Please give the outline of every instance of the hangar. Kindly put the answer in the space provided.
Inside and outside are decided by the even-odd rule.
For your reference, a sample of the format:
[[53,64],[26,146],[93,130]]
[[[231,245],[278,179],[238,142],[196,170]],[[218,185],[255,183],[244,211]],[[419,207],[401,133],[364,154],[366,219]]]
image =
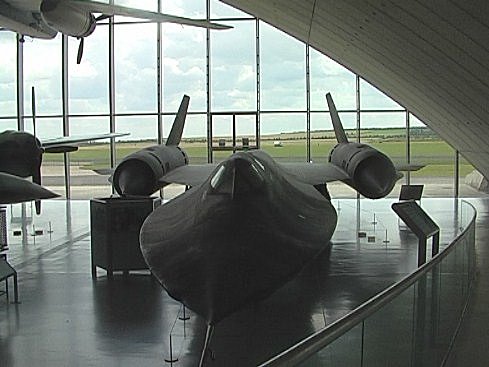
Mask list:
[[[191,86],[197,101],[190,110],[189,118],[195,128],[190,145],[203,138],[205,142],[190,158],[203,161],[223,158],[227,142],[235,150],[239,148],[239,139],[245,135],[255,145],[281,140],[283,147],[274,147],[276,158],[313,161],[323,159],[314,131],[322,130],[327,111],[323,97],[326,88],[345,96],[339,106],[345,123],[360,140],[368,140],[365,130],[377,126],[396,128],[401,132],[404,148],[398,159],[409,163],[428,159],[416,141],[418,131],[434,133],[449,145],[444,145],[453,161],[443,165],[451,174],[428,179],[420,173],[407,173],[405,183],[424,183],[426,192],[435,197],[479,197],[476,247],[479,275],[473,287],[467,313],[446,365],[468,364],[483,365],[482,351],[484,288],[484,194],[474,191],[461,180],[471,165],[484,175],[488,175],[486,137],[487,70],[484,64],[487,34],[485,5],[481,3],[461,4],[453,2],[407,3],[392,1],[366,2],[224,1],[245,12],[240,12],[217,1],[200,2],[192,9],[181,6],[182,15],[195,15],[233,25],[233,30],[216,33],[145,24],[128,24],[120,19],[105,20],[87,42],[83,65],[75,66],[75,41],[62,36],[43,44],[22,42],[10,33],[2,33],[0,47],[5,48],[3,93],[0,121],[2,128],[31,129],[30,84],[36,84],[39,134],[91,131],[102,132],[129,132],[142,141],[163,141],[177,106],[177,98]],[[111,188],[97,176],[90,176],[92,191],[86,194],[85,173],[78,163],[83,158],[81,149],[50,167],[45,182],[67,198],[87,198],[110,194]],[[106,293],[112,291],[124,298],[124,290],[99,282],[97,297],[116,307]],[[117,143],[106,146],[102,162],[113,167],[118,159]],[[283,153],[287,145],[301,141],[298,154]],[[63,363],[65,355],[59,359],[40,356],[48,364]],[[354,197],[356,193],[338,188],[338,197]],[[227,137],[223,148],[213,144],[213,137]],[[152,10],[165,9],[165,3],[147,5]],[[27,258],[17,263],[33,267],[33,259]],[[102,98],[83,98],[91,90]],[[11,359],[12,365],[20,365],[16,353]],[[436,139],[422,141],[434,147]],[[38,75],[42,62],[49,65]],[[386,118],[396,122],[382,126]],[[152,57],[141,58],[147,50]],[[330,187],[333,198],[337,188]],[[429,130],[419,130],[425,123]],[[299,132],[302,138],[292,135]]]

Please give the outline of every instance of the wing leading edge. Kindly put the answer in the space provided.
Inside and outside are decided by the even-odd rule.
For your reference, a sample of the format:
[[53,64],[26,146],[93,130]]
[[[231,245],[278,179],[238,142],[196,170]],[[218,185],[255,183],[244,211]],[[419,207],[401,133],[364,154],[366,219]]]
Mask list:
[[78,144],[80,143],[111,138],[114,138],[129,135],[129,133],[109,133],[105,134],[92,135],[80,136],[70,136],[54,138],[46,139],[40,142],[43,149],[46,153],[61,153],[70,152],[78,150]]
[[307,184],[316,185],[334,181],[344,181],[349,179],[348,174],[342,169],[330,163],[280,163],[279,165],[289,174],[293,176],[298,180]]
[[217,166],[217,164],[206,164],[204,165],[187,165],[178,167],[161,177],[159,181],[163,184],[168,184],[175,183],[194,187],[203,183],[208,179]]
[[[312,185],[317,185],[334,181],[344,181],[349,179],[348,174],[340,168],[329,163],[279,163],[280,167],[288,174],[300,181]],[[174,183],[191,186],[196,186],[205,182],[216,168],[218,164],[207,164],[203,165],[189,165],[178,167],[160,178],[161,183],[167,184]]]
[[149,11],[117,5],[106,4],[101,2],[95,1],[74,0],[70,0],[71,3],[90,12],[99,13],[110,16],[116,15],[144,19],[154,22],[165,23],[175,23],[179,24],[212,29],[216,29],[220,30],[233,28],[230,26],[224,25],[207,21],[208,20],[193,19],[166,14]]
[[91,141],[118,137],[125,136],[129,135],[129,133],[106,133],[108,134],[103,134],[76,136],[71,136],[45,139],[41,141],[42,148],[52,148],[65,145],[74,144]]

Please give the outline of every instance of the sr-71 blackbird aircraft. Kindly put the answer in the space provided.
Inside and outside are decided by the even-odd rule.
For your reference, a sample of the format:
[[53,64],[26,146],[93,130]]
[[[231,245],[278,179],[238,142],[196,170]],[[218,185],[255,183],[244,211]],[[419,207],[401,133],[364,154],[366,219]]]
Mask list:
[[197,166],[189,165],[186,155],[178,145],[182,133],[188,97],[184,98],[166,145],[150,147],[126,157],[113,174],[113,185],[120,194],[148,195],[167,183],[179,183],[191,187],[188,191],[154,210],[145,221],[140,232],[140,244],[143,255],[151,271],[170,295],[204,318],[208,325],[205,344],[201,359],[201,366],[209,354],[208,348],[214,325],[227,316],[251,303],[264,299],[288,281],[328,245],[336,226],[337,216],[326,189],[326,182],[338,180],[345,182],[368,198],[381,198],[388,194],[401,176],[390,159],[386,155],[367,145],[348,141],[330,93],[326,97],[338,143],[330,153],[329,163],[278,163],[264,151],[258,150],[237,152],[221,163]]
[[[83,0],[0,0],[0,27],[35,38],[52,39],[60,32],[65,35],[75,37],[80,40],[77,58],[77,63],[80,63],[83,52],[84,38],[92,34],[95,29],[97,22],[115,15],[138,18],[160,23],[168,22],[212,29],[227,29],[233,27],[210,22],[205,20],[193,19],[110,4],[95,1]],[[96,17],[92,14],[99,12],[100,16]]]

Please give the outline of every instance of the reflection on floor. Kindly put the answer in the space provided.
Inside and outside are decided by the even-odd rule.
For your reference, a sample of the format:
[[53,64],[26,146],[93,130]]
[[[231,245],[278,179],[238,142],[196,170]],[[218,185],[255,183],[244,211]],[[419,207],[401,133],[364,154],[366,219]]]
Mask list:
[[[43,203],[43,214],[36,217],[31,204],[10,206],[8,211],[9,241],[8,259],[19,273],[20,304],[9,304],[4,296],[0,298],[0,366],[145,366],[166,365],[165,359],[178,358],[174,366],[196,366],[200,353],[206,328],[201,319],[187,309],[188,320],[180,320],[183,313],[181,305],[169,297],[147,272],[115,277],[110,281],[100,269],[97,280],[91,279],[89,216],[89,202],[53,200]],[[325,251],[298,276],[265,301],[248,307],[218,324],[211,345],[216,357],[213,366],[250,366],[266,360],[304,337],[332,322],[415,269],[417,261],[417,240],[398,219],[390,207],[393,200],[377,201],[346,199],[333,201],[339,216],[338,226],[329,249]],[[423,199],[422,206],[441,227],[441,247],[450,242],[460,231],[458,221],[464,214],[453,199]],[[358,238],[358,232],[366,232],[367,238]],[[36,231],[42,230],[44,234],[34,236]],[[173,351],[170,357],[170,339]]]

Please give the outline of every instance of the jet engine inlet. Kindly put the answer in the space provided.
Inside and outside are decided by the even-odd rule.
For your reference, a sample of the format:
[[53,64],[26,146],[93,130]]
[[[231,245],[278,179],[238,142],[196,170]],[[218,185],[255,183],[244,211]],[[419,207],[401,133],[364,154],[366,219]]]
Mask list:
[[114,172],[112,180],[115,189],[119,195],[125,195],[148,196],[163,187],[165,184],[159,181],[165,174],[178,167],[188,163],[188,157],[179,147],[175,146],[156,145],[148,147],[127,156],[117,167]]
[[157,181],[160,173],[154,171],[160,171],[157,166],[152,167],[153,165],[143,160],[133,159],[128,159],[121,163],[114,172],[113,183],[115,189],[119,195],[149,196],[159,189]]

